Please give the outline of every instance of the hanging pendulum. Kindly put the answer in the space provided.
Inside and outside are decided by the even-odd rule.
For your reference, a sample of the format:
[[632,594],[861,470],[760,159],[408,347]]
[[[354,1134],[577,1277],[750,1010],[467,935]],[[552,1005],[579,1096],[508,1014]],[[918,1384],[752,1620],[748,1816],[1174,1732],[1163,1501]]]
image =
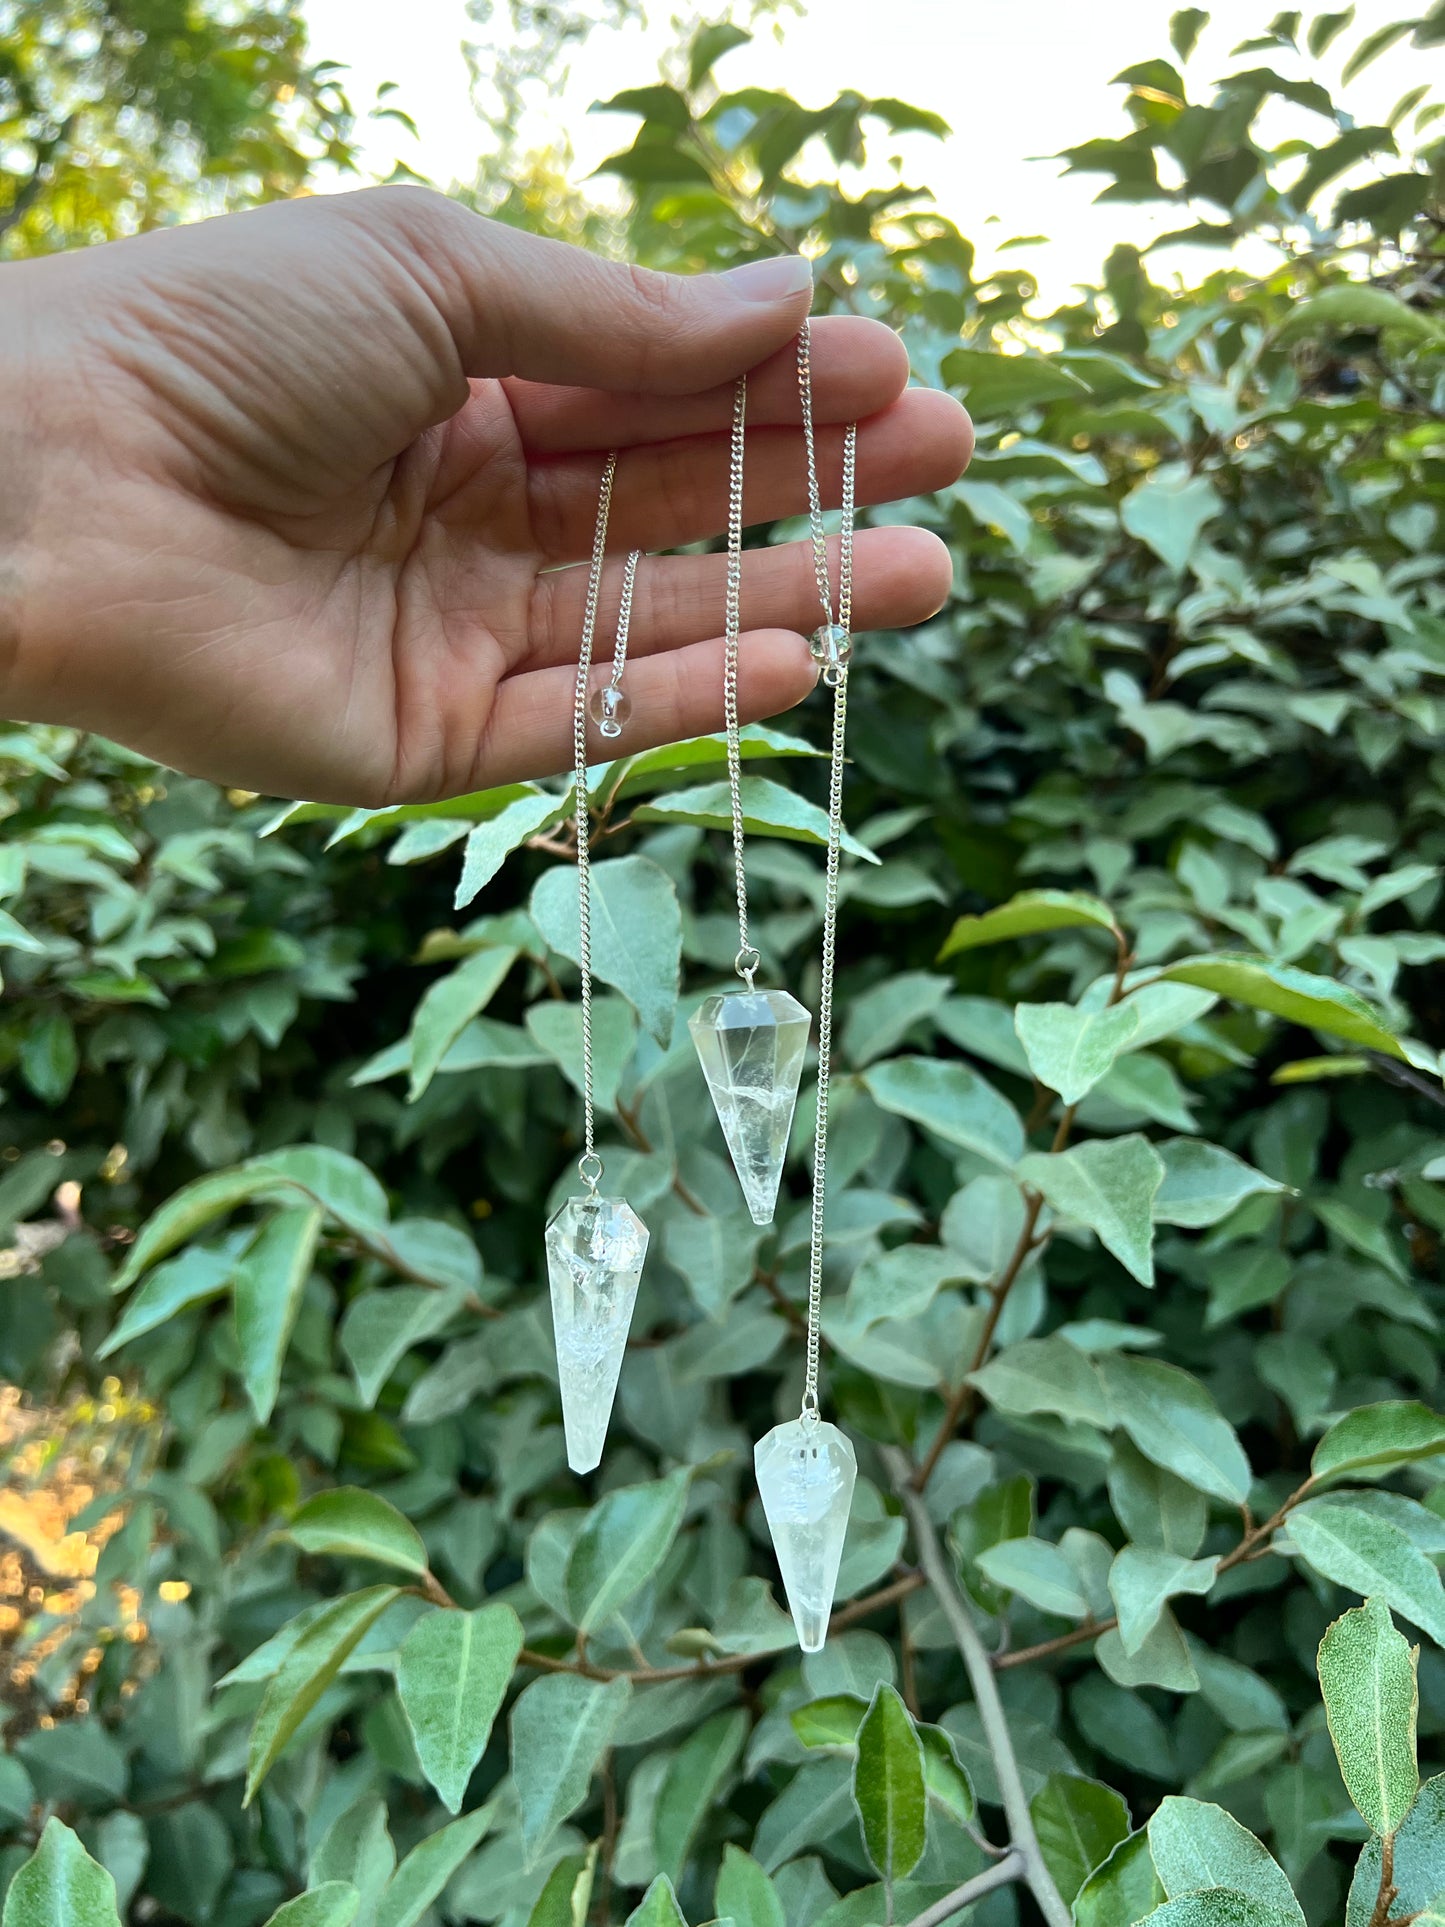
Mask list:
[[732,429],[725,618],[725,716],[739,938],[735,968],[745,987],[706,998],[688,1024],[753,1223],[765,1226],[773,1221],[810,1028],[809,1012],[785,990],[758,990],[753,982],[762,957],[749,940],[738,696],[743,474],[747,377],[736,384]]
[[806,449],[813,556],[824,620],[810,643],[833,701],[824,916],[822,934],[818,1072],[806,1340],[806,1374],[800,1417],[775,1426],[755,1447],[755,1475],[801,1649],[818,1651],[826,1639],[856,1477],[856,1457],[851,1443],[839,1429],[821,1418],[818,1388],[831,1037],[848,666],[851,653],[852,548],[855,492],[856,424],[845,433],[837,617],[833,612],[812,425],[809,333],[806,321],[799,339],[798,370]]
[[587,1191],[566,1201],[546,1225],[545,1240],[568,1465],[577,1473],[591,1471],[600,1461],[649,1239],[648,1229],[623,1198],[598,1193],[605,1168],[595,1148],[592,1061],[591,893],[586,721],[590,711],[604,736],[619,735],[630,706],[620,687],[638,554],[628,556],[611,682],[588,700],[592,654],[616,455],[610,453],[602,477],[575,692],[574,733],[584,1120],[584,1151],[577,1168]]

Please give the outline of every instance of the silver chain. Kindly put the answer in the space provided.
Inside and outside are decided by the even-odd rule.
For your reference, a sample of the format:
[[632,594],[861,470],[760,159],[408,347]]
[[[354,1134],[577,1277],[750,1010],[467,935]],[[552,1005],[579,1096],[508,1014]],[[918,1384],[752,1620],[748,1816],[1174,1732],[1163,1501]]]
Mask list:
[[[605,1169],[595,1147],[592,1026],[590,819],[587,742],[588,703],[594,641],[617,454],[609,452],[601,478],[576,681],[573,736],[577,855],[579,886],[579,941],[584,1119],[584,1150],[577,1171],[594,1196]],[[626,632],[619,620],[619,649],[625,657]],[[629,616],[631,597],[625,597]],[[635,574],[635,561],[628,559]]]
[[743,488],[747,383],[746,376],[738,378],[735,389],[730,452],[725,614],[725,673],[724,684],[727,757],[739,939],[735,967],[750,991],[754,986],[754,975],[761,962],[760,952],[750,943],[745,858],[745,835],[741,777],[741,742],[738,707],[738,680],[741,615],[740,604],[742,565]]
[[[821,948],[817,1090],[806,1341],[806,1367],[802,1406],[804,1417],[819,1415],[818,1394],[830,1069],[848,671],[848,649],[824,672],[834,696],[831,747],[824,908]],[[814,566],[825,625],[834,623],[813,431],[809,331],[806,321],[799,336],[798,371],[806,454]],[[844,438],[837,626],[851,636],[853,532],[856,489],[856,424],[848,425]]]
[[[805,447],[810,530],[814,571],[825,624],[834,622],[825,525],[821,505],[812,406],[810,324],[805,320],[798,338],[797,369]],[[843,516],[840,537],[840,559],[837,624],[851,634],[854,496],[854,477],[856,462],[856,424],[850,424],[844,439]]]

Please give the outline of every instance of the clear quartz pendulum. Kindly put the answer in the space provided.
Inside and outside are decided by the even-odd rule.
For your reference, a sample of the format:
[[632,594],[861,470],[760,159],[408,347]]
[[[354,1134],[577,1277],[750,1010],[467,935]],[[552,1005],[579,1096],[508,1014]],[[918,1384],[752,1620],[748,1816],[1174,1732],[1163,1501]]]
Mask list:
[[745,988],[710,996],[688,1024],[753,1223],[766,1226],[773,1220],[811,1024],[808,1010],[786,991],[757,989],[753,980],[762,958],[749,939],[738,695],[743,477],[747,378],[736,384],[732,427],[725,619],[725,714],[739,936],[736,968]]
[[[574,728],[585,1149],[577,1167],[587,1191],[566,1201],[546,1226],[545,1243],[568,1463],[576,1473],[591,1471],[600,1462],[648,1244],[649,1230],[623,1198],[598,1193],[605,1168],[596,1150],[592,1074],[591,889],[586,737],[592,654],[616,455],[610,453],[602,477],[577,677]],[[611,684],[596,694],[625,698],[620,685],[638,554],[628,556]],[[602,735],[618,735],[626,712],[595,702],[591,711]]]
[[856,1478],[856,1456],[848,1437],[821,1416],[818,1391],[829,1082],[848,664],[851,651],[852,543],[855,498],[856,424],[847,428],[844,445],[842,517],[837,621],[833,618],[812,426],[809,335],[806,322],[799,340],[799,382],[802,401],[814,561],[825,620],[813,639],[813,653],[823,664],[823,681],[834,691],[824,918],[822,938],[817,1107],[814,1153],[805,1388],[799,1417],[776,1426],[755,1446],[755,1468],[761,1498],[801,1649],[820,1650],[826,1638]]

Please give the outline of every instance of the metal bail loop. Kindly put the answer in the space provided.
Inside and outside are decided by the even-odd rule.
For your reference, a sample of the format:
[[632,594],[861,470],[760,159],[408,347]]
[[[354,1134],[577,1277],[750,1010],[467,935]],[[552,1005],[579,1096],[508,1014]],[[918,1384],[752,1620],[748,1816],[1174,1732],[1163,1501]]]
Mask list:
[[604,1173],[604,1164],[599,1154],[594,1149],[584,1153],[578,1164],[578,1173],[591,1192],[595,1195]]

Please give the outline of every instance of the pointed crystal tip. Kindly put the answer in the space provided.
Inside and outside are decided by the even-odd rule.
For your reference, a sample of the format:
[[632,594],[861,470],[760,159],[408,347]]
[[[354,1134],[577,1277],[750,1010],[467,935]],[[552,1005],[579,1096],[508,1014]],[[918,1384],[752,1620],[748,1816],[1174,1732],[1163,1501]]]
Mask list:
[[705,1000],[691,1020],[689,1026],[751,1217],[756,1224],[768,1225],[773,1219],[811,1023],[809,1011],[787,992],[747,990],[719,994]]
[[838,1428],[815,1417],[803,1417],[774,1427],[755,1447],[755,1466],[759,1490],[800,1646],[806,1652],[821,1650],[826,1639],[856,1478],[856,1457],[850,1441]]
[[600,1462],[649,1238],[648,1229],[624,1199],[591,1195],[567,1199],[547,1225],[545,1239],[568,1464],[576,1472],[591,1471]]

